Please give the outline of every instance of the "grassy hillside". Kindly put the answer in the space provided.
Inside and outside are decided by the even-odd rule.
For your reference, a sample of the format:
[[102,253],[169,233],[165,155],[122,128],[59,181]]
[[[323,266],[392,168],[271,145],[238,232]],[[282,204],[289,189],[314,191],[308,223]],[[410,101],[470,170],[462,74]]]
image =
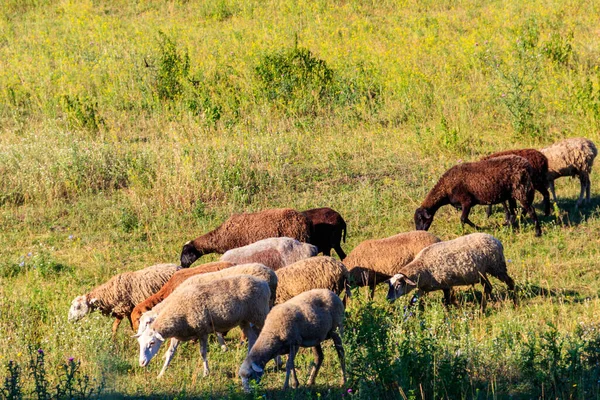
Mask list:
[[[221,353],[215,341],[210,348],[211,377],[201,378],[198,345],[183,345],[162,381],[155,380],[162,360],[154,360],[146,370],[137,366],[138,346],[124,326],[112,342],[109,319],[95,314],[75,325],[66,322],[70,300],[118,273],[162,262],[177,262],[182,243],[220,224],[230,213],[276,207],[310,208],[328,205],[342,213],[349,226],[347,253],[359,242],[414,229],[413,212],[442,173],[450,166],[507,148],[542,147],[565,137],[585,136],[600,143],[600,6],[592,1],[251,1],[129,1],[5,0],[0,8],[0,276],[0,364],[19,363],[25,392],[35,389],[28,362],[44,351],[46,373],[52,383],[65,382],[68,368],[81,361],[78,373],[104,383],[104,395],[130,397],[243,397],[236,373],[246,351],[231,340],[232,352]],[[559,200],[552,217],[541,217],[544,236],[536,239],[530,223],[515,232],[502,227],[501,212],[486,221],[482,208],[474,210],[472,219],[501,240],[520,294],[519,308],[504,300],[505,286],[494,280],[500,299],[481,314],[475,299],[482,288],[462,292],[460,308],[445,311],[437,294],[428,297],[424,311],[404,309],[409,299],[387,305],[382,288],[374,304],[359,298],[349,309],[345,341],[353,379],[345,388],[339,385],[339,366],[330,344],[315,389],[282,394],[283,373],[267,372],[254,397],[297,397],[500,398],[595,398],[599,397],[600,301],[598,266],[600,222],[598,195],[587,208],[575,209],[579,182],[563,178],[556,183]],[[458,213],[447,206],[436,215],[431,231],[445,240],[473,231],[460,226]],[[305,351],[298,360],[301,381],[305,382],[313,355]],[[597,174],[592,174],[592,191],[598,193]]]

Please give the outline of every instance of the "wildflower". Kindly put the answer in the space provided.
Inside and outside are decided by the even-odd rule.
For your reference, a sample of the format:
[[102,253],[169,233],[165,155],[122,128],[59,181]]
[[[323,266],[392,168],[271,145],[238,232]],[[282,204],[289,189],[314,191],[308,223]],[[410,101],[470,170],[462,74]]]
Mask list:
[[73,234],[69,235],[68,238],[69,240],[73,240],[74,236]]
[[352,393],[352,389],[350,388],[347,390],[348,394],[351,394]]
[[30,252],[26,255],[29,257],[33,256],[32,255],[32,252]]
[[20,267],[24,267],[25,263],[24,261],[21,261],[19,264]]
[[68,361],[71,362],[75,361],[74,360],[74,357],[69,357]]
[[37,350],[38,354],[43,355],[44,353],[42,349],[40,348]]

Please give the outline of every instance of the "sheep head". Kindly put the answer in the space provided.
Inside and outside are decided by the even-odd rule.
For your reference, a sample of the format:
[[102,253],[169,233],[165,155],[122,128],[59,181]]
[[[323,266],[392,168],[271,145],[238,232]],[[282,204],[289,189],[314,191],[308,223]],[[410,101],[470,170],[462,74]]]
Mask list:
[[250,391],[250,387],[249,382],[254,379],[258,384],[261,378],[264,373],[264,369],[260,366],[254,362],[250,361],[248,356],[244,361],[239,370],[238,374],[242,381],[243,390],[248,393]]
[[417,287],[417,284],[411,280],[403,274],[396,274],[391,278],[387,281],[389,288],[387,296],[387,300],[391,302],[395,301],[397,298],[402,296],[408,293]]
[[92,311],[92,306],[98,299],[91,299],[88,301],[86,294],[75,298],[72,302],[68,315],[68,321],[75,321],[79,320]]
[[422,230],[427,231],[431,225],[433,220],[434,215],[430,214],[428,210],[422,207],[420,207],[415,211],[414,218],[416,230]]
[[200,257],[205,254],[197,249],[192,241],[186,243],[183,247],[180,259],[181,266],[184,268],[187,268],[193,264]]
[[156,318],[158,314],[154,311],[148,311],[144,313],[143,313],[138,322],[139,326],[138,324],[137,334],[140,334],[144,332]]
[[165,340],[161,334],[150,327],[149,327],[141,333],[134,335],[137,339],[140,346],[140,350],[139,365],[144,368],[157,353],[160,347]]

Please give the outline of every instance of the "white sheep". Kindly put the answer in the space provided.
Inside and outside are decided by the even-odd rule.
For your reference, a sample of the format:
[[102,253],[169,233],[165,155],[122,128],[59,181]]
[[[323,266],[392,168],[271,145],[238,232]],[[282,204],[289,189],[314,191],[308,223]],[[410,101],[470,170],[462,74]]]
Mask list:
[[456,286],[469,285],[480,283],[484,286],[485,294],[482,299],[482,307],[485,307],[485,298],[491,294],[492,286],[486,275],[489,274],[507,284],[509,290],[514,291],[514,280],[508,275],[501,242],[489,234],[481,233],[474,233],[451,240],[432,244],[418,253],[414,260],[404,267],[388,281],[389,289],[387,299],[392,301],[416,288],[420,293],[440,290],[444,292],[445,303],[449,305],[454,303],[452,288]]
[[558,177],[572,176],[570,177],[578,176],[580,181],[581,188],[577,206],[582,205],[585,193],[586,203],[590,203],[591,182],[589,176],[592,170],[594,160],[597,154],[597,149],[595,145],[591,140],[584,138],[572,138],[563,140],[540,150],[548,158],[548,178],[549,188],[555,202],[557,201],[555,191],[554,182]]
[[96,309],[100,310],[103,314],[115,317],[112,329],[114,335],[123,318],[127,317],[131,323],[131,313],[136,305],[159,290],[177,270],[177,264],[158,264],[141,270],[123,273],[115,276],[105,283],[98,286],[86,294],[75,298],[72,302],[68,316],[69,321],[76,321]]
[[249,245],[229,250],[221,256],[220,261],[232,262],[236,264],[251,263],[260,263],[265,265],[274,270],[276,270],[303,259],[316,256],[318,252],[318,248],[310,244],[301,242],[293,238],[285,237],[277,237],[260,240]]
[[288,386],[291,372],[294,379],[293,386],[297,387],[299,383],[296,375],[294,360],[299,347],[313,347],[315,362],[307,384],[312,386],[323,360],[322,341],[329,339],[333,339],[340,362],[342,371],[342,382],[346,383],[346,378],[343,343],[337,329],[341,334],[344,315],[344,307],[342,302],[336,294],[326,289],[315,289],[303,293],[282,304],[275,306],[268,315],[261,333],[240,368],[239,373],[245,391],[249,391],[249,380],[259,381],[263,374],[265,365],[268,361],[280,355],[289,354],[286,366],[286,376],[284,386],[284,391]]
[[248,339],[249,351],[257,338],[253,328],[260,330],[269,311],[270,289],[266,281],[249,275],[239,275],[221,279],[207,283],[181,285],[159,305],[158,311],[144,331],[135,335],[140,345],[139,365],[145,367],[157,353],[163,342],[169,338],[173,338],[165,356],[165,362],[158,377],[163,375],[180,341],[199,339],[204,371],[203,376],[207,376],[209,372],[207,357],[207,341],[209,333],[226,332],[237,326],[241,327]]

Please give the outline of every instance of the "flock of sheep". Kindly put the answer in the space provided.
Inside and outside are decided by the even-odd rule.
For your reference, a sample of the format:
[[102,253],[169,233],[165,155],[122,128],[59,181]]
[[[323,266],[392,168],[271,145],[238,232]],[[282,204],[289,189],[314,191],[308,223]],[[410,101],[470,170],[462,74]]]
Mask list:
[[[534,221],[537,235],[542,235],[533,206],[534,189],[542,194],[545,214],[550,212],[549,188],[556,201],[553,181],[560,176],[578,176],[582,185],[577,205],[590,200],[590,173],[597,150],[591,141],[581,138],[564,140],[540,151],[531,149],[500,152],[476,162],[460,164],[451,168],[442,176],[415,213],[416,231],[398,234],[387,238],[363,241],[346,256],[341,247],[346,235],[346,223],[339,213],[329,208],[320,208],[299,212],[292,209],[272,209],[259,212],[233,215],[217,228],[185,244],[180,255],[180,264],[159,264],[137,271],[122,273],[74,300],[69,311],[69,320],[79,320],[94,309],[114,318],[113,335],[124,317],[129,320],[140,346],[139,364],[146,367],[166,340],[171,339],[159,377],[164,375],[180,341],[199,340],[205,376],[209,374],[207,355],[207,337],[215,332],[223,350],[228,349],[222,336],[235,327],[240,327],[248,344],[248,353],[239,370],[244,389],[249,390],[249,380],[260,380],[267,362],[274,358],[279,366],[281,355],[288,355],[284,388],[288,387],[291,374],[294,388],[299,385],[293,362],[299,347],[313,347],[315,362],[307,383],[313,384],[323,360],[322,342],[332,338],[340,360],[343,383],[346,378],[343,346],[341,337],[345,302],[350,296],[349,286],[370,286],[372,296],[376,285],[385,282],[389,287],[387,299],[391,301],[416,289],[421,293],[443,290],[445,305],[455,304],[454,286],[483,284],[482,308],[492,289],[488,274],[502,281],[514,294],[514,281],[508,274],[501,241],[488,234],[475,233],[444,241],[427,232],[435,213],[441,206],[449,204],[462,209],[461,222],[475,226],[468,218],[471,206],[504,203],[507,224],[515,224],[517,200]],[[208,253],[222,253],[221,260],[189,268],[196,260]],[[329,257],[333,248],[343,262]],[[339,298],[345,292],[344,302]]]

